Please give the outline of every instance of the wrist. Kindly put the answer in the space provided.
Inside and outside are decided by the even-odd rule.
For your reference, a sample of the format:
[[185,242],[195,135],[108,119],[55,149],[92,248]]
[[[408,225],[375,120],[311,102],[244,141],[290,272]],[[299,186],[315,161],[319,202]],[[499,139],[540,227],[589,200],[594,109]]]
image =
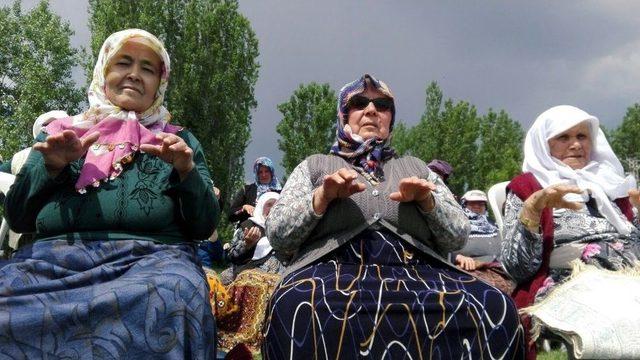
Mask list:
[[44,165],[48,175],[53,178],[57,177],[63,170],[65,166],[59,166],[50,164],[45,162]]
[[533,211],[529,210],[525,207],[521,212],[519,217],[519,221],[531,232],[539,232],[540,222],[540,215]]
[[435,208],[435,200],[433,194],[434,193],[429,192],[426,198],[420,201],[417,201],[417,203],[424,212],[429,212]]

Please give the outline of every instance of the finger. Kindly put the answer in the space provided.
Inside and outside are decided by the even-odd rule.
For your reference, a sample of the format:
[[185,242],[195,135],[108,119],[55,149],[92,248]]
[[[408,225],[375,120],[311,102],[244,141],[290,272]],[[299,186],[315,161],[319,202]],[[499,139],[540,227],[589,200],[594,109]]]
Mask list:
[[343,179],[347,181],[351,181],[356,179],[358,175],[356,171],[344,168],[341,168],[335,173]]
[[556,208],[564,208],[568,209],[575,210],[575,211],[580,210],[583,208],[584,204],[579,202],[572,202],[564,200],[560,200],[557,205]]
[[81,139],[81,141],[82,147],[85,151],[98,140],[100,136],[100,132],[96,131]]
[[183,142],[176,142],[169,146],[169,149],[174,152],[183,152],[189,147]]
[[162,147],[158,145],[144,144],[140,144],[140,149],[141,151],[155,156],[159,156],[162,152]]
[[391,200],[399,202],[403,202],[404,198],[401,192],[397,191],[390,194],[389,197]]
[[356,182],[355,183],[351,183],[349,187],[349,193],[352,194],[361,192],[365,190],[366,189],[366,185],[362,183]]

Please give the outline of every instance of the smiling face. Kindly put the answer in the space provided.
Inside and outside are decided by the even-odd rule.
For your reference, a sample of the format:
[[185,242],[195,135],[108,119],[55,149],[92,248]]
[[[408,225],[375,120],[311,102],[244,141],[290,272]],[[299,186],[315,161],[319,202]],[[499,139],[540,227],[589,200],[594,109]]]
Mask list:
[[135,38],[125,43],[109,62],[105,77],[105,93],[108,100],[113,104],[125,110],[141,113],[148,109],[154,102],[159,87],[162,65],[161,58],[149,47],[142,41]]
[[590,162],[590,158],[592,145],[592,139],[589,122],[583,122],[559,134],[548,140],[548,143],[551,155],[570,167],[575,170],[584,168]]
[[[370,102],[364,109],[349,108],[348,113],[347,124],[351,127],[352,133],[359,135],[365,140],[374,137],[384,140],[388,138],[390,133],[390,128],[392,117],[392,113],[390,109],[382,110],[376,109],[374,103]],[[359,94],[370,99],[374,99],[388,97],[369,84],[365,92]]]

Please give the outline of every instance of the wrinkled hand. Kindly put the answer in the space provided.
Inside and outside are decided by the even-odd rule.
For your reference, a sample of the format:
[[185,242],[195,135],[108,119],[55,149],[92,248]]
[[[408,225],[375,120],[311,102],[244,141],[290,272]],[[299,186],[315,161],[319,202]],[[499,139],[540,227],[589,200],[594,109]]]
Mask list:
[[195,167],[195,163],[193,161],[193,151],[185,142],[182,138],[174,134],[164,133],[160,132],[156,136],[157,139],[162,141],[162,145],[158,145],[144,144],[140,146],[140,150],[158,157],[167,163],[171,164],[178,173],[182,181],[190,171]]
[[243,232],[244,239],[246,247],[250,248],[254,246],[257,243],[261,236],[261,232],[259,228],[256,226],[252,226],[254,227],[244,229]]
[[62,132],[54,135],[49,135],[44,142],[39,142],[33,145],[33,149],[42,153],[45,165],[48,171],[50,176],[56,176],[62,171],[67,164],[80,158],[86,153],[90,146],[94,144],[99,139],[100,133],[96,131],[80,139],[73,130],[66,130]]
[[355,181],[357,178],[357,171],[342,168],[332,174],[325,176],[322,186],[315,189],[313,195],[313,209],[318,214],[323,214],[326,210],[331,201],[337,198],[347,198],[356,193],[364,191],[366,189],[366,185]]
[[476,263],[474,259],[460,254],[457,254],[455,260],[455,265],[464,270],[469,271],[476,270]]
[[640,190],[636,188],[628,191],[629,199],[629,200],[634,207],[640,211]]
[[578,186],[572,185],[556,184],[537,191],[532,194],[525,200],[522,212],[521,217],[528,219],[535,224],[539,223],[542,211],[546,208],[564,208],[574,210],[580,210],[584,205],[580,203],[567,201],[562,198],[567,194],[572,193],[581,194],[582,190]]
[[401,179],[399,183],[398,191],[392,193],[388,196],[392,200],[400,202],[409,202],[414,201],[421,207],[423,211],[430,211],[434,208],[435,204],[432,191],[436,190],[436,185],[433,183],[424,179],[419,178],[415,176]]
[[243,212],[245,212],[251,216],[253,216],[253,215],[255,208],[255,207],[251,205],[246,204],[245,205],[244,204],[239,212],[245,211]]

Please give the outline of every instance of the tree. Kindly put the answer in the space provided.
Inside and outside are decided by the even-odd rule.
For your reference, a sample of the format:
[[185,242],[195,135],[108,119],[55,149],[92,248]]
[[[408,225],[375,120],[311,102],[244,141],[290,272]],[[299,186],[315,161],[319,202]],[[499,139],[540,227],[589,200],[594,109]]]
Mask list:
[[454,193],[459,194],[467,190],[473,183],[473,178],[476,171],[475,159],[478,146],[477,142],[479,131],[479,120],[477,116],[475,107],[466,102],[462,101],[455,103],[450,99],[443,102],[442,92],[437,83],[433,82],[426,89],[426,108],[421,120],[411,131],[411,154],[420,158],[427,162],[433,159],[441,159],[450,163],[454,168],[454,174],[449,180],[449,186]]
[[471,188],[486,189],[497,182],[508,180],[520,171],[522,156],[522,140],[524,135],[521,126],[510,118],[504,110],[497,113],[491,110],[484,116],[478,116],[475,106],[463,101],[454,102],[451,98],[443,101],[443,94],[437,83],[433,82],[428,85],[426,90],[425,111],[419,123],[411,129],[400,123],[394,131],[394,145],[400,154],[409,154],[430,162],[433,158],[448,161],[454,167],[454,173],[449,179],[449,186],[454,194],[460,195]]
[[290,173],[297,165],[309,155],[328,152],[335,138],[335,130],[337,111],[336,107],[337,99],[335,92],[326,83],[321,85],[314,82],[306,85],[300,85],[287,102],[278,105],[278,110],[282,113],[283,117],[276,128],[281,137],[278,141],[279,149],[284,153],[282,164],[286,172]]
[[522,154],[524,131],[519,123],[511,119],[505,111],[501,111],[497,113],[490,109],[488,113],[482,117],[480,127],[480,144],[476,158],[476,173],[473,179],[472,187],[486,190],[493,184],[504,181],[509,180],[521,172],[523,154]]
[[637,103],[628,108],[621,124],[615,129],[610,132],[610,142],[615,154],[619,157],[627,170],[630,169],[625,159],[640,159],[640,104]]
[[237,0],[117,0],[109,1],[89,0],[92,57],[87,60],[87,73],[91,74],[94,61],[104,40],[112,33],[127,28],[142,28],[159,37],[164,43],[171,57],[171,75],[165,100],[167,108],[173,115],[174,122],[188,128],[202,143],[211,173],[217,185],[228,198],[244,179],[243,169],[244,155],[250,137],[251,111],[256,105],[254,88],[258,75],[258,42],[248,20],[239,13]]
[[68,23],[50,11],[47,1],[42,1],[28,13],[22,13],[20,2],[16,1],[12,7],[0,7],[0,153],[6,160],[16,152],[33,144],[32,125],[37,116],[51,110],[64,110],[71,114],[78,112],[84,96],[71,79],[71,72],[74,66],[82,61],[78,50],[70,46],[70,37],[73,33]]

